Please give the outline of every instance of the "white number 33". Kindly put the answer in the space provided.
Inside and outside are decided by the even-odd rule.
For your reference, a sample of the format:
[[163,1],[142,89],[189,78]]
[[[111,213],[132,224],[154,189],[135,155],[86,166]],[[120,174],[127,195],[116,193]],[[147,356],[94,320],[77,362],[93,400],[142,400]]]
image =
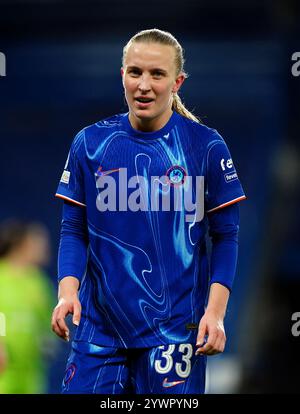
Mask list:
[[[193,354],[193,348],[192,344],[180,344],[178,348],[178,352],[182,354],[181,362],[175,362],[175,370],[178,376],[182,378],[187,378],[191,371],[191,358]],[[155,360],[155,369],[157,373],[164,374],[170,372],[173,367],[174,363],[172,355],[175,349],[176,345],[172,344],[168,346],[167,351],[163,351],[161,355],[162,359]],[[159,349],[164,349],[164,346],[160,346]]]

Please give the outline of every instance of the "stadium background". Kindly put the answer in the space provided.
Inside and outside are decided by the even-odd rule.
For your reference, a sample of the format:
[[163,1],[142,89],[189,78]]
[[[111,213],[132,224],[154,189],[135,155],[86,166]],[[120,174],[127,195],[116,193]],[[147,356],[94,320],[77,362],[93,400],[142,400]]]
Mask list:
[[[42,221],[50,231],[52,254],[47,273],[55,285],[56,257],[60,226],[61,203],[54,195],[72,138],[81,128],[111,114],[126,111],[119,71],[123,44],[138,30],[155,27],[171,31],[185,47],[186,71],[190,74],[181,91],[182,100],[209,126],[216,128],[228,143],[248,200],[241,203],[240,251],[237,275],[225,323],[228,340],[225,354],[209,359],[208,392],[231,393],[299,392],[300,337],[291,336],[292,313],[300,310],[298,295],[300,286],[299,233],[299,167],[300,77],[292,77],[292,53],[300,50],[300,15],[298,1],[245,1],[187,0],[181,3],[154,0],[150,2],[111,0],[64,1],[60,0],[0,0],[0,51],[6,54],[7,76],[0,78],[0,128],[1,150],[0,172],[1,188],[0,221],[12,216]],[[58,393],[69,344],[60,341],[49,371],[49,393]]]

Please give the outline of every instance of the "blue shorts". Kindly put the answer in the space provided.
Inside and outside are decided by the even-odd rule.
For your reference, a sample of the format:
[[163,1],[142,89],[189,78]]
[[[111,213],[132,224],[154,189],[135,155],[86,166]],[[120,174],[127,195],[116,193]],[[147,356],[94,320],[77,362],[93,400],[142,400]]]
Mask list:
[[158,394],[204,394],[205,387],[206,356],[195,356],[196,349],[194,344],[174,344],[144,348],[130,349],[103,347],[85,342],[73,341],[62,386],[62,393],[79,394],[147,394],[151,393]]

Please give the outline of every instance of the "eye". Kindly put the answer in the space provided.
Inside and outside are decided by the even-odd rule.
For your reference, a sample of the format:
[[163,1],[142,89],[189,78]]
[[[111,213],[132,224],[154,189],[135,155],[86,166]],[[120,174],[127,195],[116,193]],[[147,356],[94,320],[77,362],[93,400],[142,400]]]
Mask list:
[[128,72],[131,76],[136,77],[140,75],[140,71],[136,68],[133,68],[128,71]]
[[161,78],[164,74],[160,71],[154,71],[153,73],[153,77],[156,78]]

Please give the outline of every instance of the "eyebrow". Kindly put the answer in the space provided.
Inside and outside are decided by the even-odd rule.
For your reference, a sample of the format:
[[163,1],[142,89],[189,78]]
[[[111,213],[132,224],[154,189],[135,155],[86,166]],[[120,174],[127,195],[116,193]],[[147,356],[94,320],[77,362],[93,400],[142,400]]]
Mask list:
[[[149,71],[151,72],[156,72],[156,71],[160,72],[164,74],[167,74],[167,71],[163,69],[159,68],[154,68]],[[127,70],[137,70],[141,71],[142,69],[137,66],[129,66],[128,65]]]

